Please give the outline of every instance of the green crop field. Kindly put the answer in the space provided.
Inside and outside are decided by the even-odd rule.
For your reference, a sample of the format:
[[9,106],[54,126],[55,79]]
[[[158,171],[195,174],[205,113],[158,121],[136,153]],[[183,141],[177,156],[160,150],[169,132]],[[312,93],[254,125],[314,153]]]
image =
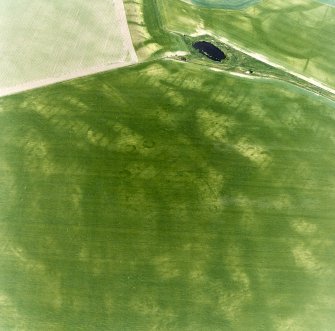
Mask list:
[[289,84],[263,79],[247,79],[213,71],[195,64],[172,61],[155,62],[80,79],[1,99],[1,179],[1,290],[1,330],[327,330],[335,326],[334,303],[334,227],[335,105]]
[[[264,1],[243,10],[210,9],[175,0],[129,0],[124,3],[134,47],[141,63],[0,98],[0,331],[90,330],[105,331],[332,331],[335,327],[335,204],[335,106],[332,34],[335,15],[333,7],[309,0]],[[191,47],[198,40],[210,41],[226,53],[225,62],[215,63]],[[78,24],[88,29],[85,22],[102,23],[89,10]],[[20,77],[8,73],[8,80]],[[90,60],[100,59],[89,52]],[[82,34],[83,42],[91,39]],[[23,21],[31,19],[30,12]]]
[[137,54],[142,61],[149,59],[167,56],[172,52],[179,51],[187,52],[182,35],[192,36],[210,35],[216,39],[227,40],[232,45],[282,68],[282,69],[296,74],[323,84],[334,92],[334,82],[335,70],[333,64],[335,60],[335,44],[333,40],[333,31],[335,27],[335,7],[311,0],[304,1],[292,0],[283,2],[279,0],[263,1],[243,10],[225,10],[192,5],[179,0],[172,0],[168,2],[163,0],[129,0],[126,4],[127,15],[130,29]]

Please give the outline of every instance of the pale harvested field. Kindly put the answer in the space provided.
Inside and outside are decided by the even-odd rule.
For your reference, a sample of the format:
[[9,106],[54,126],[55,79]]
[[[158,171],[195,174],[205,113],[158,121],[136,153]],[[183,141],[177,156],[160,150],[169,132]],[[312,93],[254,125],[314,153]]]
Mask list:
[[0,95],[4,95],[19,91],[50,84],[51,83],[89,74],[136,62],[137,58],[130,37],[122,1],[101,0],[96,2],[90,1],[83,2],[78,0],[69,1],[55,0],[57,1],[24,0],[20,1],[1,1],[0,6],[0,49],[1,53],[0,62]]

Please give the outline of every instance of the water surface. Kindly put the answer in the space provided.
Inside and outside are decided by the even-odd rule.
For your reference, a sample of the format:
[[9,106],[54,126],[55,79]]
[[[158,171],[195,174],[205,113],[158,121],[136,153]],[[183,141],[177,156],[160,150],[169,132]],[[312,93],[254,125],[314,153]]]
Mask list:
[[334,6],[335,8],[335,0],[317,0],[318,2],[332,6]]
[[214,61],[218,61],[219,62],[225,59],[226,57],[224,53],[217,47],[209,42],[203,41],[198,41],[194,43],[193,42],[193,47],[206,56],[210,59]]
[[182,0],[185,2],[191,3],[197,5],[203,6],[209,8],[232,9],[236,10],[243,9],[250,7],[260,2],[262,0]]

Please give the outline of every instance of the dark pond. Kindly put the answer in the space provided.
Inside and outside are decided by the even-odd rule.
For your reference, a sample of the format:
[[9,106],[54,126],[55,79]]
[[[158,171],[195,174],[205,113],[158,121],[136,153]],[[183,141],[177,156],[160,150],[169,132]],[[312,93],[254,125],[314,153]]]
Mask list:
[[196,49],[200,51],[199,52],[203,54],[212,60],[217,61],[221,61],[225,59],[226,57],[223,51],[220,50],[220,49],[209,42],[203,41],[198,41],[192,44],[192,46]]

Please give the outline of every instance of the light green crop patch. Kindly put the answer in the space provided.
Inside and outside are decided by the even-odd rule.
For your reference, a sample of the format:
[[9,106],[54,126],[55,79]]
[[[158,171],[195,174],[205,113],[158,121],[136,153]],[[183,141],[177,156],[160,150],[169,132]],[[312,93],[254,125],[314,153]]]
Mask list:
[[123,6],[122,0],[112,1],[108,0],[90,1],[81,1],[77,0],[69,1],[58,0],[52,1],[30,0],[20,1],[1,1],[0,6],[0,96],[18,91],[100,71],[137,61],[130,37]]

